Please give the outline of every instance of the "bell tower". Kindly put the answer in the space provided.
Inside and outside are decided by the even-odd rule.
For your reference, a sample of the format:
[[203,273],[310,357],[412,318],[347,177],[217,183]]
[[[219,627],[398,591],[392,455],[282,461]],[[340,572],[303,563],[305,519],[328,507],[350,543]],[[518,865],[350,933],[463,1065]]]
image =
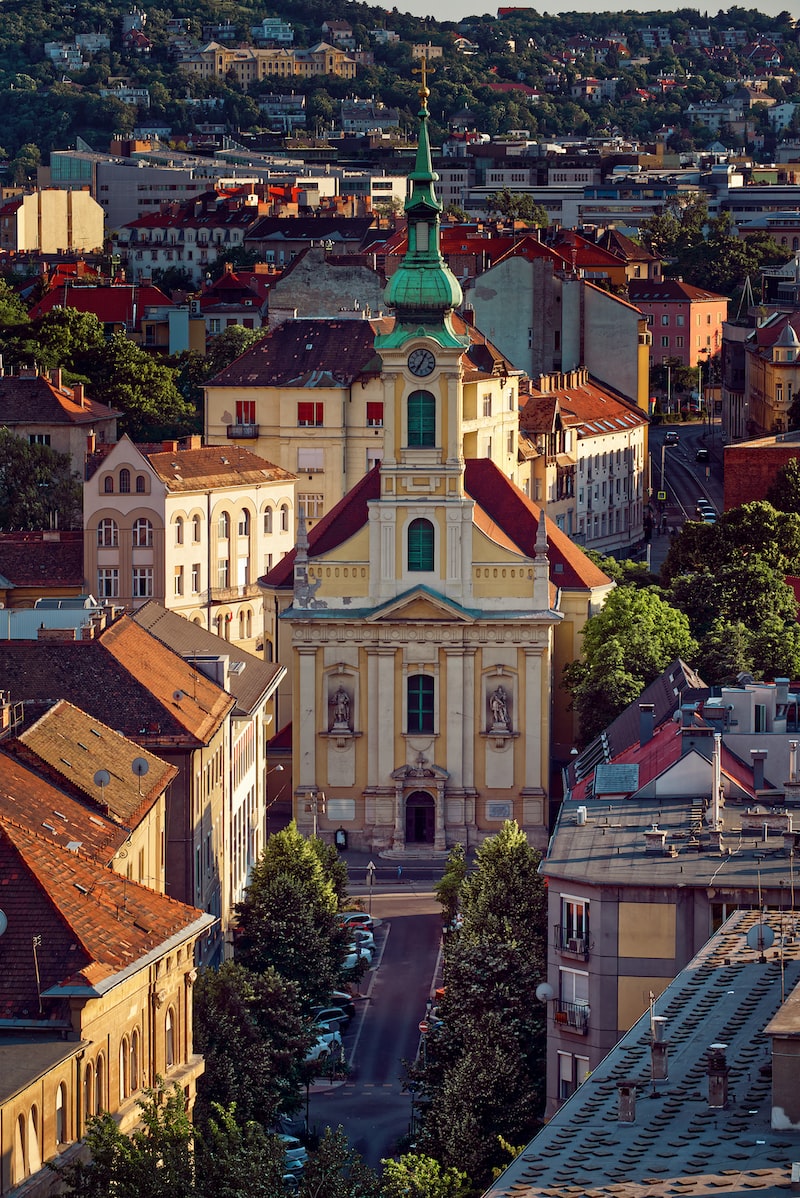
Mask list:
[[471,533],[472,503],[464,493],[462,356],[470,339],[456,332],[451,317],[463,298],[460,285],[442,257],[440,244],[441,202],[436,198],[428,128],[427,62],[422,59],[418,148],[405,207],[408,243],[405,258],[387,285],[384,297],[396,320],[391,331],[377,336],[374,344],[383,362],[384,408],[384,456],[381,468],[381,499],[370,504],[372,562],[380,562],[380,576],[375,571],[370,588],[373,601],[388,599],[421,583],[464,604],[472,591]]

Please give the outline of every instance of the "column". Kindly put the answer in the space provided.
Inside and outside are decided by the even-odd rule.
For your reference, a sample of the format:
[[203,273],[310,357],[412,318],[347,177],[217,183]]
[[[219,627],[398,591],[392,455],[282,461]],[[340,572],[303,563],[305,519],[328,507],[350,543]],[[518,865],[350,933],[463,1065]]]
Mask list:
[[402,782],[397,782],[395,790],[395,818],[394,833],[392,847],[395,849],[405,849],[405,801],[404,786]]
[[549,733],[549,714],[543,702],[542,691],[543,663],[544,649],[540,647],[526,647],[524,651],[525,657],[525,716],[524,739],[524,790],[543,792],[542,775],[543,750],[548,749]]
[[464,752],[463,727],[466,709],[472,709],[471,698],[464,685],[464,662],[462,646],[452,648],[448,647],[444,649],[446,674],[446,712],[440,712],[440,730],[444,729],[446,738],[444,754],[440,754],[440,764],[444,764],[450,776],[450,785],[460,789],[463,785]]
[[475,715],[475,664],[476,648],[464,646],[462,650],[462,682],[463,686],[462,747],[461,783],[465,790],[475,789],[475,764],[476,742]]
[[299,776],[295,781],[295,789],[310,788],[318,784],[316,773],[316,746],[317,724],[316,701],[316,664],[317,648],[301,646],[297,648],[298,660],[298,723],[294,733],[299,741],[299,753],[298,758]]
[[367,787],[371,788],[378,784],[378,744],[381,733],[380,710],[378,702],[378,650],[372,646],[366,649],[367,661],[367,694],[361,696],[361,726],[367,729]]
[[446,801],[445,788],[445,783],[441,781],[437,783],[437,789],[435,813],[435,830],[434,849],[438,851],[442,851],[446,849],[445,815],[445,805]]
[[375,737],[377,744],[377,786],[386,786],[389,782],[391,774],[397,764],[395,760],[395,675],[394,668],[395,650],[390,648],[376,650],[377,660],[378,685],[375,704],[372,710],[376,722]]

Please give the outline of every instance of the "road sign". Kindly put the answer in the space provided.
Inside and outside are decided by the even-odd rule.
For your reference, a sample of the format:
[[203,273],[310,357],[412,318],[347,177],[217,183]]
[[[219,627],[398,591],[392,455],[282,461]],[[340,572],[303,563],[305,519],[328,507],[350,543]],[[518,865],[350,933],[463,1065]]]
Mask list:
[[429,1031],[429,1024],[427,1020],[421,1020],[418,1025],[420,1033],[424,1035]]
[[658,501],[665,501],[667,498],[667,492],[664,490],[658,491],[657,496]]

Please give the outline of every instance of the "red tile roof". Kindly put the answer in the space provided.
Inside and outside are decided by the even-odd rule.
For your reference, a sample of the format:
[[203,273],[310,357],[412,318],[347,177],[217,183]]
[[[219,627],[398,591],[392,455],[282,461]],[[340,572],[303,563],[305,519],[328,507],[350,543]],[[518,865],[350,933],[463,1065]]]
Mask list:
[[560,388],[547,392],[533,390],[520,415],[520,429],[531,432],[550,432],[553,426],[554,412],[556,403],[564,425],[576,429],[580,439],[618,432],[623,429],[646,425],[648,421],[644,413],[632,405],[622,401],[601,384],[589,379],[577,386]]
[[171,492],[196,490],[216,486],[254,484],[258,485],[266,482],[292,479],[296,476],[236,444],[195,449],[182,449],[172,452],[158,452],[146,454],[150,464]]
[[83,532],[63,531],[59,533],[35,532],[20,532],[0,533],[0,574],[15,587],[42,587],[43,591],[51,589],[55,586],[83,587]]
[[[69,989],[89,997],[112,986],[115,978],[174,937],[188,936],[208,922],[201,911],[150,890],[103,867],[83,853],[64,850],[9,819],[0,816],[0,901],[9,923],[3,938],[9,957],[0,971],[0,1018],[44,1019],[67,1012],[57,999]],[[38,984],[31,945],[33,935],[42,937],[37,950],[39,973]],[[43,1010],[38,1009],[41,993]]]
[[210,386],[269,386],[314,387],[347,386],[364,374],[380,374],[381,363],[374,346],[375,329],[369,320],[288,320],[254,345],[210,381]]
[[633,304],[651,303],[728,301],[728,297],[685,283],[677,279],[664,279],[660,280],[631,280],[628,284],[628,294]]
[[145,309],[149,307],[174,307],[173,301],[161,290],[149,284],[104,284],[93,286],[67,286],[59,285],[50,289],[30,311],[31,318],[35,319],[57,307],[69,307],[81,312],[92,313],[103,323],[124,324],[138,327]]
[[48,426],[59,425],[90,425],[119,416],[121,412],[96,401],[84,398],[82,404],[76,396],[74,389],[64,386],[59,389],[43,375],[21,377],[17,375],[2,375],[0,379],[0,422],[13,430],[19,424]]
[[[466,461],[465,490],[478,506],[477,525],[489,536],[492,525],[499,531],[496,541],[529,557],[535,556],[535,542],[541,510],[488,459],[471,459]],[[309,558],[320,556],[344,542],[368,522],[368,502],[380,497],[380,465],[377,465],[332,509],[309,532]],[[609,584],[609,578],[549,519],[547,524],[551,579],[556,586],[566,589],[588,589]],[[296,550],[292,550],[265,576],[266,586],[289,589],[292,585]]]

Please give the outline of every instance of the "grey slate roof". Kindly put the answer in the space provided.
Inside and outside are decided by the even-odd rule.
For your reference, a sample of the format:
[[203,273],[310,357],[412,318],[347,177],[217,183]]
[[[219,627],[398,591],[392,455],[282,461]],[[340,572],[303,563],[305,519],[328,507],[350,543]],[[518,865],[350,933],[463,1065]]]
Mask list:
[[[792,1163],[800,1159],[800,1132],[771,1130],[770,1042],[763,1029],[778,1009],[794,1017],[800,1027],[795,1003],[781,1004],[781,961],[776,947],[761,964],[758,951],[748,948],[744,935],[760,918],[756,912],[737,911],[654,1003],[654,1014],[666,1018],[665,1038],[668,1042],[668,1080],[652,1082],[650,1063],[650,1014],[643,1016],[486,1192],[486,1198],[660,1198],[670,1195],[743,1197],[758,1192],[771,1195],[789,1190]],[[783,926],[786,995],[800,982],[800,942],[788,913],[771,912],[764,920],[773,928],[777,947]],[[726,1108],[708,1107],[707,1049],[718,1042],[727,1045],[729,1100]],[[618,1122],[618,1085],[632,1080],[636,1085],[635,1123]]]

